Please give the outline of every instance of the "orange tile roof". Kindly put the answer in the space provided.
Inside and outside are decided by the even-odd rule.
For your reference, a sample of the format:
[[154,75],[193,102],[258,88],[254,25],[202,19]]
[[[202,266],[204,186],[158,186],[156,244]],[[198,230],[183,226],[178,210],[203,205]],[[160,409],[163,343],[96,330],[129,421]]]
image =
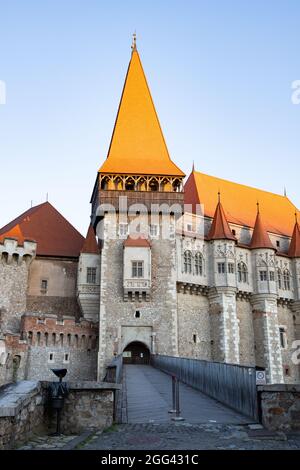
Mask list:
[[289,249],[288,255],[291,257],[300,257],[300,228],[298,222],[296,222],[293,233],[292,238]]
[[267,231],[276,234],[287,236],[291,236],[293,232],[295,207],[287,197],[229,181],[194,171],[189,177],[184,187],[186,204],[204,204],[204,212],[206,217],[213,217],[217,199],[217,195],[220,190],[227,222],[239,225],[253,228],[255,223],[257,208],[256,204],[259,202],[265,225]]
[[147,247],[147,248],[151,247],[151,245],[149,241],[145,238],[141,236],[142,237],[135,238],[128,236],[129,237],[125,240],[123,245],[126,247]]
[[154,105],[139,56],[138,52],[134,50],[131,57],[124,86],[107,158],[98,172],[107,173],[181,176],[185,176],[183,172],[174,164],[170,158]]
[[230,228],[226,219],[225,213],[221,203],[219,202],[217,205],[213,220],[208,237],[209,240],[218,240],[223,239],[236,240]]
[[250,247],[251,249],[266,248],[270,248],[274,249],[274,247],[267,232],[263,222],[260,214],[258,211],[255,223],[254,229],[251,240]]
[[0,229],[0,242],[4,242],[4,238],[11,237],[16,238],[21,246],[25,240],[33,240],[37,242],[37,254],[46,256],[71,257],[78,257],[84,241],[83,237],[48,201],[29,209],[4,227]]
[[94,229],[93,229],[92,225],[90,225],[88,230],[87,235],[82,248],[81,253],[95,254],[99,254],[99,249],[95,235]]

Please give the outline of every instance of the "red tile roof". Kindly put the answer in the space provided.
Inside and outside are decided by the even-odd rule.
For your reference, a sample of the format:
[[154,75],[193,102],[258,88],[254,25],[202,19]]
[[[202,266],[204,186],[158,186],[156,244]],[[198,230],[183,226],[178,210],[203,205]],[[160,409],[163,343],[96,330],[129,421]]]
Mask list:
[[99,250],[93,227],[90,225],[88,230],[87,235],[82,248],[81,253],[95,254],[99,254]]
[[208,240],[219,240],[221,239],[236,240],[235,236],[233,235],[231,230],[228,224],[222,204],[218,202],[211,227],[208,236]]
[[250,245],[251,250],[252,249],[263,248],[271,248],[275,249],[270,239],[262,220],[262,218],[259,212],[258,211],[257,215]]
[[129,236],[128,237],[124,242],[124,246],[127,247],[145,247],[150,248],[151,246],[150,242],[145,238],[141,236],[142,237],[134,238],[133,238]]
[[25,212],[4,227],[0,229],[0,242],[3,242],[4,238],[9,237],[16,238],[19,244],[23,244],[25,240],[33,240],[37,242],[37,255],[65,257],[78,257],[84,241],[83,237],[49,202],[45,202],[30,209]]
[[288,256],[295,258],[296,257],[300,257],[300,228],[298,222],[296,222],[293,233],[289,249],[288,254]]

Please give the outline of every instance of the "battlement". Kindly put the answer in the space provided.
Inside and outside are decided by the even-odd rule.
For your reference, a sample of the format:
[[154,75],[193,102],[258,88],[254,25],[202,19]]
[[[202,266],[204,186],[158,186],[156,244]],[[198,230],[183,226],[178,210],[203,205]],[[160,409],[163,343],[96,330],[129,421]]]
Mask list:
[[24,240],[23,245],[18,244],[18,240],[14,238],[10,238],[6,237],[0,244],[0,259],[3,264],[19,266],[24,263],[29,266],[32,261],[36,255],[37,242],[30,240]]
[[29,345],[36,346],[66,347],[87,350],[96,350],[98,341],[98,324],[81,318],[78,323],[73,317],[69,316],[58,317],[57,315],[47,314],[49,315],[42,315],[38,313],[25,313],[21,319],[21,337],[27,340]]

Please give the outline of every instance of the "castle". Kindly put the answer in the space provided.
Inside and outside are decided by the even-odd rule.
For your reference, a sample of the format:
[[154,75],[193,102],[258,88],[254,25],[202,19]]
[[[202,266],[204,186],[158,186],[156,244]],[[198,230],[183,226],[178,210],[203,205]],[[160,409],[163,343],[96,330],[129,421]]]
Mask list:
[[115,356],[122,355],[125,362],[148,362],[150,353],[196,358],[265,368],[268,383],[299,383],[300,367],[293,354],[300,339],[300,228],[297,220],[298,212],[288,198],[203,174],[194,169],[184,184],[185,175],[170,158],[136,47],[134,43],[118,112],[107,157],[98,172],[91,200],[91,219],[86,238],[82,237],[49,202],[31,208],[0,230],[0,384],[22,379],[51,379],[51,367],[67,367],[69,379],[103,380],[107,366]]

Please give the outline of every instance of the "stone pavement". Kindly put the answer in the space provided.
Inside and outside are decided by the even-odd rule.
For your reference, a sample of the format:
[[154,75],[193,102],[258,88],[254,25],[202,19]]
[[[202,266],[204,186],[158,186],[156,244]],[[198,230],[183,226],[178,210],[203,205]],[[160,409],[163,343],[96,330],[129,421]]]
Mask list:
[[[147,365],[126,365],[125,368],[127,400],[127,409],[128,423],[166,423],[171,422],[172,416],[168,412],[172,407],[172,391],[171,376],[159,370]],[[246,424],[252,422],[252,420],[232,410],[213,399],[208,397],[200,392],[184,384],[180,383],[180,392],[181,414],[188,423],[208,423],[233,424]]]
[[[264,430],[251,431],[247,425],[201,424],[202,425],[165,423],[167,424],[131,424],[115,426],[103,433],[98,437],[94,437],[80,448],[84,450],[140,450],[291,450],[300,449],[300,434],[288,437],[281,433],[268,432]],[[255,437],[250,437],[251,433]]]

